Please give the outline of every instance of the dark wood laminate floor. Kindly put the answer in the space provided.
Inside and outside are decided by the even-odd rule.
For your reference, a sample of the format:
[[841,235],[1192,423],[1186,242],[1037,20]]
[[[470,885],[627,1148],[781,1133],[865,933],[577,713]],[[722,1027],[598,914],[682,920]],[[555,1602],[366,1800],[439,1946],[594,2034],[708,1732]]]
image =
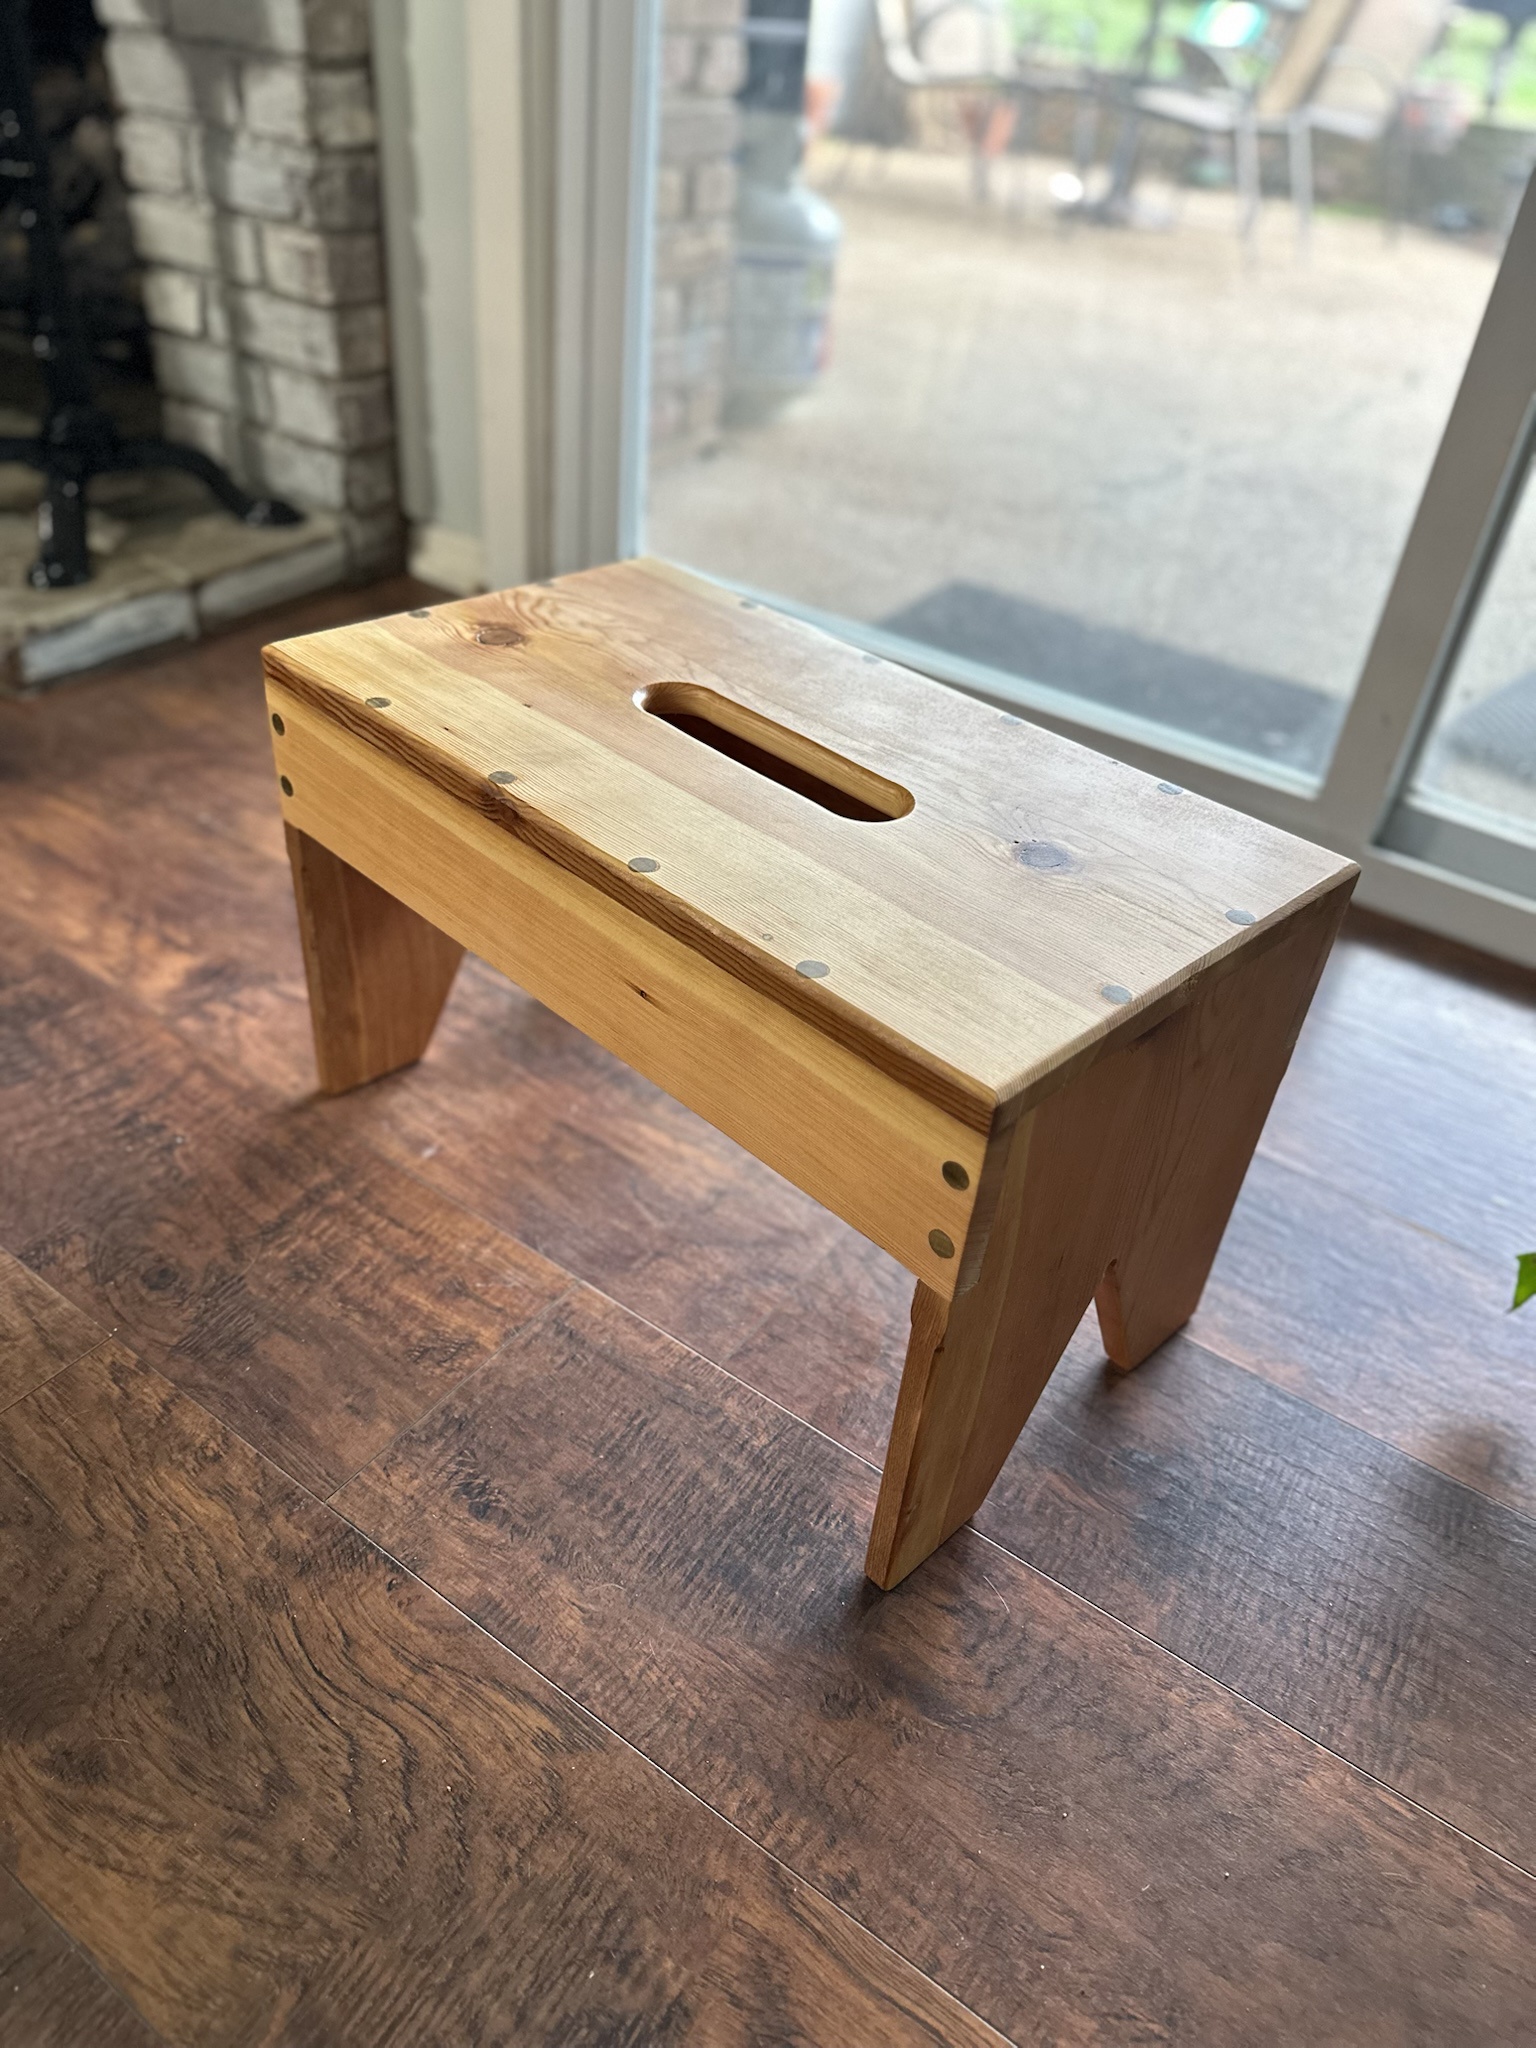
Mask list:
[[[1536,1321],[1505,1315],[1513,1257],[1536,1233],[1536,989],[1531,980],[1357,917],[1328,972],[1199,1314],[1137,1375],[1111,1376],[1086,1324],[977,1522],[890,1596],[859,1570],[901,1355],[910,1285],[894,1264],[476,962],[467,964],[423,1066],[332,1103],[313,1097],[306,1006],[250,630],[0,708],[0,2033],[3,2048],[748,2043],[1506,2044],[1536,2041]],[[408,585],[308,603],[265,629],[299,630],[412,600]]]

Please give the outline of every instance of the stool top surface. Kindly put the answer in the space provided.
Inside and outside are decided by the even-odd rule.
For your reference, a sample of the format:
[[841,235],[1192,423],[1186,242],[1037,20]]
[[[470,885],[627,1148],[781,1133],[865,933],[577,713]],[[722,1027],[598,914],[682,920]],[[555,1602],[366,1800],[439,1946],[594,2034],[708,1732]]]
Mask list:
[[1097,1041],[1137,1035],[1148,1008],[1356,872],[1341,857],[1018,719],[665,563],[634,561],[279,643],[267,651],[268,673],[314,705],[598,886],[972,1122],[1012,1097],[1035,1094]]

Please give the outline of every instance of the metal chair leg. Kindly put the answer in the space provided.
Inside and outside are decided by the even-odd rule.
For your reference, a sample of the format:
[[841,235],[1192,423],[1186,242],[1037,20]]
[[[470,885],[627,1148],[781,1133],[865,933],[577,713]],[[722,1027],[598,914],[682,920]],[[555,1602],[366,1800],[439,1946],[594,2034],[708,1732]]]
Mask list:
[[1289,124],[1288,136],[1291,195],[1297,219],[1298,246],[1304,255],[1310,250],[1314,198],[1310,126],[1303,111],[1293,116]]
[[1251,115],[1244,115],[1234,133],[1234,156],[1240,207],[1240,232],[1245,243],[1251,244],[1257,224],[1260,204],[1258,139],[1256,126]]

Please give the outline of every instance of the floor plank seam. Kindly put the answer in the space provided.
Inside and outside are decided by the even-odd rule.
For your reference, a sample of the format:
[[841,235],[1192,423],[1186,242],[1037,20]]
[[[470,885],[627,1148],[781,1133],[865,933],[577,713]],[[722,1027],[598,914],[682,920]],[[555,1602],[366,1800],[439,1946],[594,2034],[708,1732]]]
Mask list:
[[[1402,1789],[1379,1777],[1342,1752],[1333,1748],[1316,1736],[1288,1721],[1273,1710],[1254,1700],[1219,1676],[1149,1635],[1066,1582],[1045,1571],[1018,1552],[1011,1549],[1005,1544],[975,1527],[974,1523],[966,1523],[958,1534],[967,1534],[1008,1559],[1021,1569],[1068,1596],[1073,1600],[1140,1641],[1181,1668],[1193,1673],[1206,1683],[1217,1686],[1221,1691],[1259,1713],[1271,1724],[1283,1729],[1310,1747],[1335,1759],[1362,1779],[1422,1814],[1428,1819],[1480,1850],[1494,1857],[1528,1882],[1536,1885],[1536,1868],[1528,1868],[1494,1848],[1444,1816],[1425,1806]],[[708,1356],[648,1319],[637,1315],[617,1301],[614,1305],[623,1314],[632,1317],[654,1331],[666,1341],[677,1346],[704,1365],[744,1391],[751,1399],[773,1409],[798,1427],[806,1430],[843,1456],[852,1460],[877,1476],[880,1468],[862,1455],[799,1416],[779,1402],[740,1379]],[[440,1598],[477,1627],[484,1627],[468,1614],[446,1593],[414,1569],[402,1565],[401,1569],[409,1569]],[[547,1682],[564,1692],[558,1681],[527,1660],[522,1659]],[[665,1768],[636,1745],[630,1744],[637,1754],[643,1755],[661,1771]],[[1447,1475],[1439,1473],[1438,1468],[1426,1467],[1448,1483],[1459,1484]],[[603,1294],[601,1289],[590,1288],[591,1292],[607,1300],[613,1299]],[[593,1709],[586,1706],[578,1699],[575,1703],[585,1712],[593,1713]],[[332,1510],[351,1522],[340,1508]],[[368,1536],[367,1540],[379,1547],[376,1537]],[[480,1376],[477,1370],[463,1385]],[[1368,1432],[1358,1431],[1357,1433],[1373,1441]],[[540,1320],[549,1310],[541,1312]],[[552,1309],[558,1304],[550,1304],[548,1309]],[[1236,1365],[1235,1370],[1247,1370]],[[1222,1364],[1233,1363],[1223,1359]],[[1395,1451],[1396,1446],[1386,1446]],[[367,1534],[359,1528],[359,1534]]]
[[117,1340],[113,1332],[108,1332],[98,1343],[94,1344],[74,1358],[63,1362],[44,1378],[10,1399],[0,1403],[0,1415],[4,1415],[42,1389],[49,1386],[63,1374],[93,1358]]
[[[1232,1357],[1205,1338],[1181,1334],[1183,1340],[1223,1367],[1241,1373],[1281,1397],[1327,1418],[1330,1423],[1380,1447],[1418,1469],[1434,1475],[1435,1480],[1458,1489],[1536,1530],[1536,1512],[1491,1492],[1468,1479],[1367,1428],[1363,1423],[1283,1384],[1254,1367]],[[1155,1364],[1155,1354],[1135,1370],[1144,1371]]]
[[1267,1127],[1255,1149],[1255,1157],[1262,1157],[1273,1167],[1326,1188],[1340,1200],[1357,1206],[1480,1264],[1491,1261],[1487,1246],[1470,1246],[1461,1239],[1446,1236],[1411,1217],[1406,1216],[1375,1201],[1342,1184],[1331,1176],[1271,1147],[1266,1141]]
[[[332,1507],[333,1496],[382,1456],[401,1438],[420,1426],[427,1416],[437,1411],[443,1404],[462,1392],[464,1388],[472,1384],[492,1365],[503,1349],[521,1333],[536,1326],[554,1311],[561,1302],[567,1300],[574,1289],[578,1287],[586,1288],[606,1301],[610,1301],[622,1313],[633,1318],[671,1343],[675,1344],[735,1386],[742,1389],[753,1399],[775,1410],[800,1428],[806,1430],[871,1473],[878,1475],[880,1467],[861,1453],[832,1436],[769,1395],[754,1387],[717,1361],[651,1319],[642,1315],[577,1275],[571,1274],[567,1268],[557,1266],[557,1262],[550,1260],[550,1264],[566,1275],[571,1283],[554,1301],[545,1304],[528,1323],[519,1326],[517,1331],[509,1332],[500,1345],[470,1373],[439,1397],[424,1414],[406,1425],[385,1445],[353,1473],[339,1483],[329,1495],[320,1494],[268,1452],[257,1447],[237,1429],[196,1396],[178,1386],[177,1391],[183,1398],[192,1402],[204,1413],[210,1416],[214,1423],[279,1471],[288,1482],[298,1487],[310,1499],[339,1515],[341,1511]],[[1528,1881],[1536,1883],[1536,1870],[1531,1870],[1504,1855],[1432,1809],[1424,1806],[1410,1795],[1388,1781],[1379,1778],[1342,1752],[1335,1749],[1252,1699],[1214,1673],[1207,1670],[1158,1641],[1108,1609],[1102,1607],[1096,1602],[1067,1583],[1044,1571],[1020,1553],[1011,1549],[1005,1544],[975,1528],[973,1524],[966,1524],[966,1529],[970,1534],[1008,1558],[1021,1568],[1034,1574],[1047,1583],[1070,1595],[1076,1601],[1143,1641],[1163,1655],[1182,1667],[1198,1674],[1204,1681],[1218,1686],[1232,1698],[1240,1700],[1262,1714],[1275,1725],[1286,1729],[1298,1738],[1321,1752],[1332,1756],[1362,1778],[1404,1802],[1462,1839],[1492,1855]],[[1319,1404],[1307,1401],[1306,1397],[1295,1394],[1288,1389],[1278,1388],[1274,1389],[1286,1398],[1300,1402],[1326,1415],[1333,1421],[1350,1430],[1367,1441],[1380,1444],[1395,1454],[1424,1469],[1430,1471],[1446,1483],[1460,1487],[1477,1498],[1492,1500],[1493,1505],[1507,1508],[1508,1512],[1518,1515],[1524,1521],[1532,1521],[1536,1519],[1522,1515],[1520,1510],[1498,1501],[1453,1476],[1448,1474],[1392,1444],[1345,1418],[1333,1415],[1331,1411],[1321,1408]],[[1202,1343],[1200,1348],[1227,1368],[1244,1373],[1267,1386],[1274,1386],[1273,1382],[1236,1360],[1232,1360],[1210,1346]],[[534,1247],[524,1245],[522,1240],[507,1232],[491,1218],[481,1217],[480,1220],[484,1222],[501,1236],[529,1251],[535,1251]],[[430,1589],[458,1613],[464,1613],[449,1597],[434,1586]],[[82,1363],[84,1357],[94,1356],[104,1345],[97,1345],[80,1360],[72,1361],[71,1365]],[[135,1361],[145,1369],[156,1371],[155,1367],[146,1367],[135,1351]],[[557,1683],[545,1673],[539,1672],[539,1676],[552,1685]],[[50,1385],[61,1374],[52,1374],[42,1385]],[[453,1198],[444,1196],[454,1207],[465,1208],[465,1204],[454,1202]],[[71,1366],[60,1367],[60,1373],[70,1370]],[[423,1181],[424,1185],[432,1189],[432,1182]],[[473,1617],[465,1614],[465,1619],[473,1622]],[[110,1335],[103,1343],[114,1341]],[[536,1666],[528,1664],[527,1668],[537,1670]],[[30,1395],[22,1395],[21,1400],[26,1400]],[[433,1188],[434,1193],[441,1194],[440,1190]],[[430,1585],[430,1581],[422,1580],[424,1584]],[[34,1387],[29,1393],[40,1390]],[[658,1763],[654,1768],[663,1769]],[[637,1749],[636,1754],[645,1754]],[[654,1759],[646,1758],[654,1764]],[[542,1253],[535,1254],[543,1258]],[[76,1302],[75,1306],[84,1306]]]
[[[702,1809],[718,1820],[753,1849],[818,1897],[839,1917],[858,1927],[883,1950],[911,1968],[928,1982],[934,1985],[981,2024],[989,2028],[1007,2048],[1018,2048],[1013,2038],[1004,2034],[989,2020],[961,1999],[938,1979],[933,1977],[914,1961],[881,1937],[806,1876],[701,1796],[683,1781],[678,1779],[659,1762],[564,1687],[553,1677],[497,1637],[471,1614],[461,1607],[422,1573],[391,1552],[372,1534],[355,1522],[341,1509],[290,1473],[267,1453],[254,1446],[236,1430],[210,1409],[195,1395],[186,1392],[152,1366],[148,1365],[130,1350],[129,1354],[138,1370],[152,1374],[172,1386],[178,1399],[187,1403],[209,1419],[215,1430],[223,1432],[278,1474],[315,1506],[351,1530],[373,1553],[412,1579],[493,1646],[497,1652],[533,1674],[585,1717],[608,1734],[627,1751],[638,1758]],[[63,1371],[67,1372],[82,1365],[104,1347],[98,1346]],[[724,1370],[698,1354],[693,1354],[716,1371]],[[23,1402],[42,1389],[35,1388],[21,1398]],[[788,1416],[802,1428],[811,1428],[796,1417]],[[541,1318],[558,1304],[552,1302],[540,1314]],[[461,1385],[477,1377],[481,1367]],[[833,1444],[839,1451],[844,1447]]]
[[[1536,1884],[1536,1868],[1527,1868],[1420,1802],[1398,1787],[1380,1778],[1354,1760],[1250,1697],[1217,1675],[1147,1634],[1067,1583],[1057,1578],[996,1538],[967,1522],[963,1531],[1008,1558],[1014,1563],[1148,1645],[1162,1655],[1260,1713],[1274,1725],[1283,1728],[1320,1752],[1333,1757],[1363,1779],[1405,1803],[1457,1836],[1500,1861],[1529,1882]],[[647,1318],[637,1315],[636,1319],[746,1391],[752,1398],[773,1408],[844,1455],[878,1475],[880,1468],[858,1452],[816,1427],[771,1397],[752,1387],[715,1361]],[[1386,1448],[1433,1473],[1447,1484],[1459,1486],[1463,1483],[1403,1451],[1353,1424],[1345,1423],[1347,1427],[1370,1442],[1383,1442]],[[1220,1363],[1238,1371],[1247,1372],[1266,1386],[1273,1385],[1236,1362],[1212,1351]],[[1288,1398],[1299,1401],[1305,1399],[1284,1389],[1275,1389]],[[1476,1489],[1465,1487],[1479,1499],[1489,1498]],[[635,1314],[615,1303],[626,1314]],[[1330,1420],[1344,1420],[1330,1415]]]
[[910,1968],[996,2036],[1008,2048],[1021,2048],[1015,2037],[1006,2035],[991,2021],[861,1920],[809,1878],[687,1784],[559,1682],[501,1639],[455,1602],[418,1569],[405,1562],[339,1509],[326,1502],[321,1505],[396,1569],[407,1575],[487,1640],[499,1652],[533,1674],[585,1718],[601,1728],[622,1747],[801,1886],[823,1901],[839,1918],[860,1929],[886,1953]]
[[[1532,1883],[1536,1883],[1536,1869],[1528,1869],[1415,1799],[1411,1795],[1385,1780],[1379,1778],[1354,1760],[1255,1701],[1216,1674],[1205,1669],[1099,1604],[1064,1581],[1058,1579],[1000,1541],[968,1523],[964,1525],[966,1532],[1008,1557],[1021,1568],[1030,1572],[1120,1628],[1125,1630],[1180,1666],[1195,1673],[1206,1682],[1217,1685],[1223,1692],[1262,1713],[1272,1724],[1284,1728],[1304,1742],[1339,1761],[1362,1778],[1397,1798],[1467,1842],[1491,1855]],[[753,1387],[716,1361],[656,1323],[615,1301],[615,1307],[654,1331],[668,1342],[675,1344],[758,1401],[774,1409],[799,1427],[805,1429],[839,1452],[878,1476],[881,1468],[855,1450],[820,1429],[772,1397]],[[1431,1472],[1448,1484],[1462,1486],[1462,1482],[1404,1451],[1354,1424],[1348,1423],[1324,1410],[1318,1410],[1369,1441],[1383,1444],[1385,1448]],[[1221,1353],[1210,1352],[1223,1365],[1248,1374],[1267,1386],[1274,1385],[1237,1362],[1227,1359]],[[1304,1398],[1277,1387],[1278,1392],[1290,1399],[1304,1402]],[[1477,1489],[1465,1487],[1479,1499],[1489,1498]],[[597,1288],[590,1289],[607,1301],[613,1299]],[[441,1598],[449,1598],[434,1587]],[[1511,1508],[1509,1512],[1519,1514],[1518,1510]],[[1209,1351],[1209,1347],[1202,1345],[1201,1349]]]
[[1066,1583],[1033,1564],[995,1538],[966,1523],[965,1532],[1172,1661],[1222,1691],[1319,1752],[1335,1759],[1359,1778],[1406,1805],[1477,1850],[1492,1857],[1526,1882],[1536,1886],[1536,1870],[1521,1864],[1347,1756],[1186,1657],[1163,1644]]
[[[1089,1596],[1051,1574],[999,1540],[967,1522],[965,1531],[1020,1566],[1146,1643],[1170,1659],[1265,1715],[1268,1720],[1324,1753],[1334,1757],[1364,1779],[1400,1799],[1461,1838],[1492,1855],[1530,1881],[1536,1884],[1536,1868],[1527,1868],[1412,1797],[1409,1793],[1372,1773],[1358,1762],[1267,1708],[1221,1678],[1092,1600]],[[1275,1384],[1250,1369],[1203,1344],[1198,1346],[1225,1367],[1244,1373],[1286,1398],[1310,1406],[1369,1442],[1381,1444],[1385,1449],[1430,1473],[1447,1485],[1456,1486],[1536,1527],[1536,1519],[1464,1482],[1355,1424]],[[755,1387],[646,1317],[635,1318],[747,1392],[755,1400],[763,1402],[878,1476],[881,1467]],[[1140,1370],[1144,1370],[1155,1361],[1149,1359]],[[616,1304],[625,1314],[636,1314]]]
[[7,1865],[4,1872],[29,1900],[115,2001],[128,2011],[143,2027],[147,2035],[162,2048],[173,2048],[173,2044],[151,2023],[132,1999],[116,1985],[101,1967],[91,1950],[82,1944],[26,1883],[12,1865]]
[[580,1282],[583,1286],[619,1311],[685,1352],[742,1389],[755,1400],[777,1411],[843,1455],[853,1459],[878,1477],[883,1469],[881,1465],[822,1429],[781,1402],[732,1372],[729,1367],[712,1358],[688,1341],[589,1282]]
[[[1364,1781],[1369,1783],[1422,1814],[1427,1818],[1477,1849],[1495,1858],[1526,1881],[1536,1885],[1536,1869],[1530,1868],[1514,1860],[1431,1808],[1425,1806],[1402,1789],[1379,1777],[1341,1751],[1335,1749],[1317,1737],[1289,1722],[1285,1718],[1230,1684],[1219,1676],[1167,1646],[1112,1611],[1096,1602],[1073,1586],[1049,1573],[1000,1541],[977,1528],[971,1523],[967,1523],[957,1534],[965,1534],[1007,1558],[1020,1569],[1028,1572],[1046,1584],[1065,1594],[1072,1600],[1143,1643],[1174,1664],[1197,1675],[1204,1682],[1216,1686],[1230,1697],[1240,1701],[1246,1706],[1259,1713],[1273,1725],[1284,1729],[1299,1740],[1323,1754],[1332,1757]],[[538,1666],[503,1644],[472,1615],[462,1608],[445,1592],[415,1568],[406,1565],[391,1552],[387,1551],[377,1538],[361,1528],[341,1508],[334,1506],[334,1496],[321,1495],[289,1471],[266,1451],[253,1444],[229,1423],[212,1410],[197,1396],[177,1386],[176,1390],[179,1397],[193,1405],[209,1418],[216,1428],[224,1431],[283,1476],[285,1480],[299,1489],[309,1500],[322,1507],[355,1530],[367,1543],[401,1569],[407,1571],[446,1605],[462,1617],[480,1632],[529,1670],[534,1672],[545,1682],[553,1687],[601,1725],[608,1729],[609,1724],[576,1697],[570,1694],[549,1674],[541,1670]],[[764,1394],[706,1356],[647,1319],[636,1315],[635,1320],[644,1323],[667,1341],[677,1345],[710,1369],[741,1389],[753,1399],[773,1409],[798,1427],[819,1438],[835,1450],[872,1473],[878,1475],[880,1468],[861,1454],[828,1435],[771,1397]],[[480,1377],[491,1365],[504,1347],[498,1347],[498,1351],[485,1361],[439,1401],[434,1403],[428,1414],[434,1412],[447,1400]],[[663,1766],[637,1745],[631,1742],[616,1729],[610,1728],[610,1732],[637,1755],[644,1757],[647,1762],[673,1782],[682,1783],[671,1779],[671,1775]],[[521,1326],[522,1331],[534,1327],[569,1297],[569,1289],[555,1300],[547,1305],[528,1324]],[[367,1470],[401,1437],[408,1434],[419,1425],[414,1423],[398,1433],[389,1446],[385,1446],[359,1469],[359,1473]],[[72,1370],[73,1366],[83,1364],[87,1358],[94,1356],[104,1346],[96,1346],[80,1360],[74,1361],[72,1366],[63,1368],[65,1372]],[[722,1814],[720,1818],[748,1840],[756,1840]],[[717,1811],[684,1784],[683,1789],[688,1791],[689,1795],[712,1812]],[[156,1368],[147,1365],[135,1355],[134,1360],[141,1370],[156,1372]],[[627,1316],[635,1314],[620,1303],[612,1304]],[[334,1490],[338,1493],[359,1474],[353,1474],[348,1480],[344,1481]],[[23,1402],[41,1389],[35,1388],[21,1398]],[[800,1881],[809,1884],[809,1880],[802,1877],[798,1871],[793,1873]],[[766,1854],[773,1855],[761,1843],[754,1843]],[[783,1868],[792,1870],[792,1866],[782,1863],[782,1859],[775,1857],[775,1861],[781,1863]],[[1438,1468],[1426,1468],[1436,1471],[1438,1477],[1447,1479],[1448,1475],[1438,1473]],[[840,1912],[846,1911],[834,1901],[829,1901]],[[506,1341],[511,1342],[518,1333],[512,1333]],[[593,1288],[591,1292],[601,1295],[601,1290]],[[576,1285],[585,1286],[589,1284],[577,1281]],[[1241,1371],[1246,1369],[1237,1365],[1234,1369]],[[812,1886],[820,1896],[819,1888]],[[1233,1363],[1222,1359],[1223,1364]],[[1359,1434],[1370,1436],[1367,1431]],[[604,1295],[603,1300],[612,1299]],[[43,1385],[53,1384],[51,1380]],[[855,1916],[846,1915],[851,1919]]]
[[[402,1426],[390,1439],[325,1495],[310,1493],[329,1507],[340,1492],[390,1453],[399,1442],[421,1428],[448,1403],[461,1395],[497,1362],[510,1344],[519,1341],[535,1330],[578,1289],[586,1284],[559,1266],[558,1271],[566,1274],[570,1284],[526,1321],[509,1331],[482,1361],[430,1404],[421,1414]],[[260,1452],[280,1470],[287,1472],[268,1452]]]

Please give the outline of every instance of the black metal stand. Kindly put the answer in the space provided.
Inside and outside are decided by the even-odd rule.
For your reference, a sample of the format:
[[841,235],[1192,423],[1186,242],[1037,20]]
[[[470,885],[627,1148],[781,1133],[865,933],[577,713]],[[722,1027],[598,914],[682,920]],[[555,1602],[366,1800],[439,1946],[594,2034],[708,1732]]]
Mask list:
[[247,495],[220,465],[196,448],[161,439],[121,440],[109,415],[95,401],[89,349],[64,264],[61,232],[52,193],[47,145],[38,128],[33,100],[27,0],[0,0],[0,208],[19,201],[21,224],[28,236],[32,309],[32,345],[45,382],[47,410],[41,433],[35,438],[0,437],[0,462],[21,462],[41,472],[45,483],[38,513],[39,553],[28,574],[34,588],[78,586],[93,576],[86,536],[86,488],[93,475],[164,468],[182,470],[200,479],[229,511],[251,526],[300,524],[304,515],[280,499]]

